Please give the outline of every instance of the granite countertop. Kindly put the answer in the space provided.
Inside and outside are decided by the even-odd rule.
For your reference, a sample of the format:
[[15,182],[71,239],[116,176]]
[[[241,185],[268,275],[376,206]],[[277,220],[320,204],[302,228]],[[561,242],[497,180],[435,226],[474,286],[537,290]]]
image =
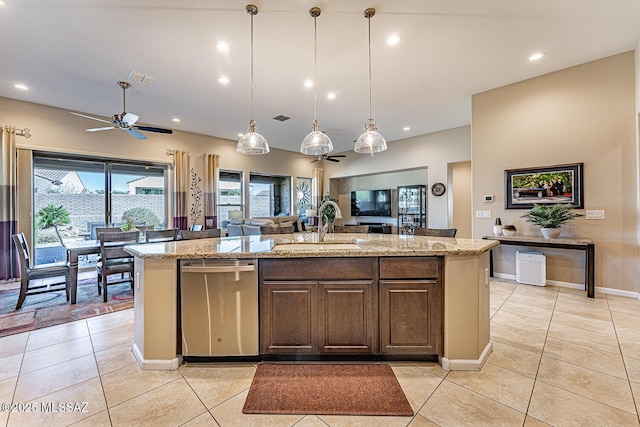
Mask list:
[[[323,243],[319,245],[317,233],[306,233],[215,238],[158,243],[138,244],[125,247],[126,252],[143,259],[178,259],[201,258],[281,258],[316,257],[415,256],[479,255],[499,245],[498,241],[471,239],[430,237],[424,236],[379,234],[328,233]],[[290,248],[282,245],[292,244]],[[358,246],[350,248],[354,243]]]
[[505,242],[523,242],[545,244],[551,245],[555,244],[580,245],[584,245],[593,244],[593,240],[574,237],[563,237],[556,239],[549,239],[539,236],[525,236],[521,235],[509,236],[502,236],[488,235],[483,237],[483,239],[500,241]]

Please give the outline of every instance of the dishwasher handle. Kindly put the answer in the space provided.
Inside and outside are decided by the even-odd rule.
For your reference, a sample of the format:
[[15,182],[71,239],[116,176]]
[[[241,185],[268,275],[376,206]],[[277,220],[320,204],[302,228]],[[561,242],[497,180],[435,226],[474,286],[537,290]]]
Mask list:
[[182,272],[191,273],[227,273],[248,272],[255,271],[255,265],[251,264],[249,265],[241,265],[233,266],[235,265],[215,266],[198,266],[196,265],[182,266],[181,269]]

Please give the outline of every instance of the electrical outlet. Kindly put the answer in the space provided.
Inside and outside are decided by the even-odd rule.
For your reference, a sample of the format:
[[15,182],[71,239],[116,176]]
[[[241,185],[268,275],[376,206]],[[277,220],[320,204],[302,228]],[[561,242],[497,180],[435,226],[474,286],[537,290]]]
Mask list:
[[587,210],[586,213],[586,219],[591,220],[591,219],[596,220],[604,220],[605,218],[605,211],[603,210]]
[[482,211],[476,211],[475,214],[476,214],[475,217],[478,218],[491,218],[491,211],[489,210],[484,210]]
[[489,285],[490,281],[490,273],[488,268],[485,268],[484,271],[484,283],[485,287]]

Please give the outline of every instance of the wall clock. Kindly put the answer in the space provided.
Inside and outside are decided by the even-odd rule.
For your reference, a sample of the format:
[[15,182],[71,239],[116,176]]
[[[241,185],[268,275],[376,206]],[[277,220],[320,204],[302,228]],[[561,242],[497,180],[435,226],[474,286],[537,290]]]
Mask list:
[[431,190],[432,194],[435,196],[441,196],[445,193],[446,189],[444,184],[442,183],[436,183],[432,185]]

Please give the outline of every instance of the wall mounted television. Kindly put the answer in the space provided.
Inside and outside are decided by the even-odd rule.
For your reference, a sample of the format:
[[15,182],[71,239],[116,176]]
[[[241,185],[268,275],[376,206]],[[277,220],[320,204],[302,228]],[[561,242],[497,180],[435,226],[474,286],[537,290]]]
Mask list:
[[391,193],[391,189],[385,189],[381,190],[357,190],[351,192],[351,216],[377,216],[390,217],[392,214],[391,208],[392,204]]

